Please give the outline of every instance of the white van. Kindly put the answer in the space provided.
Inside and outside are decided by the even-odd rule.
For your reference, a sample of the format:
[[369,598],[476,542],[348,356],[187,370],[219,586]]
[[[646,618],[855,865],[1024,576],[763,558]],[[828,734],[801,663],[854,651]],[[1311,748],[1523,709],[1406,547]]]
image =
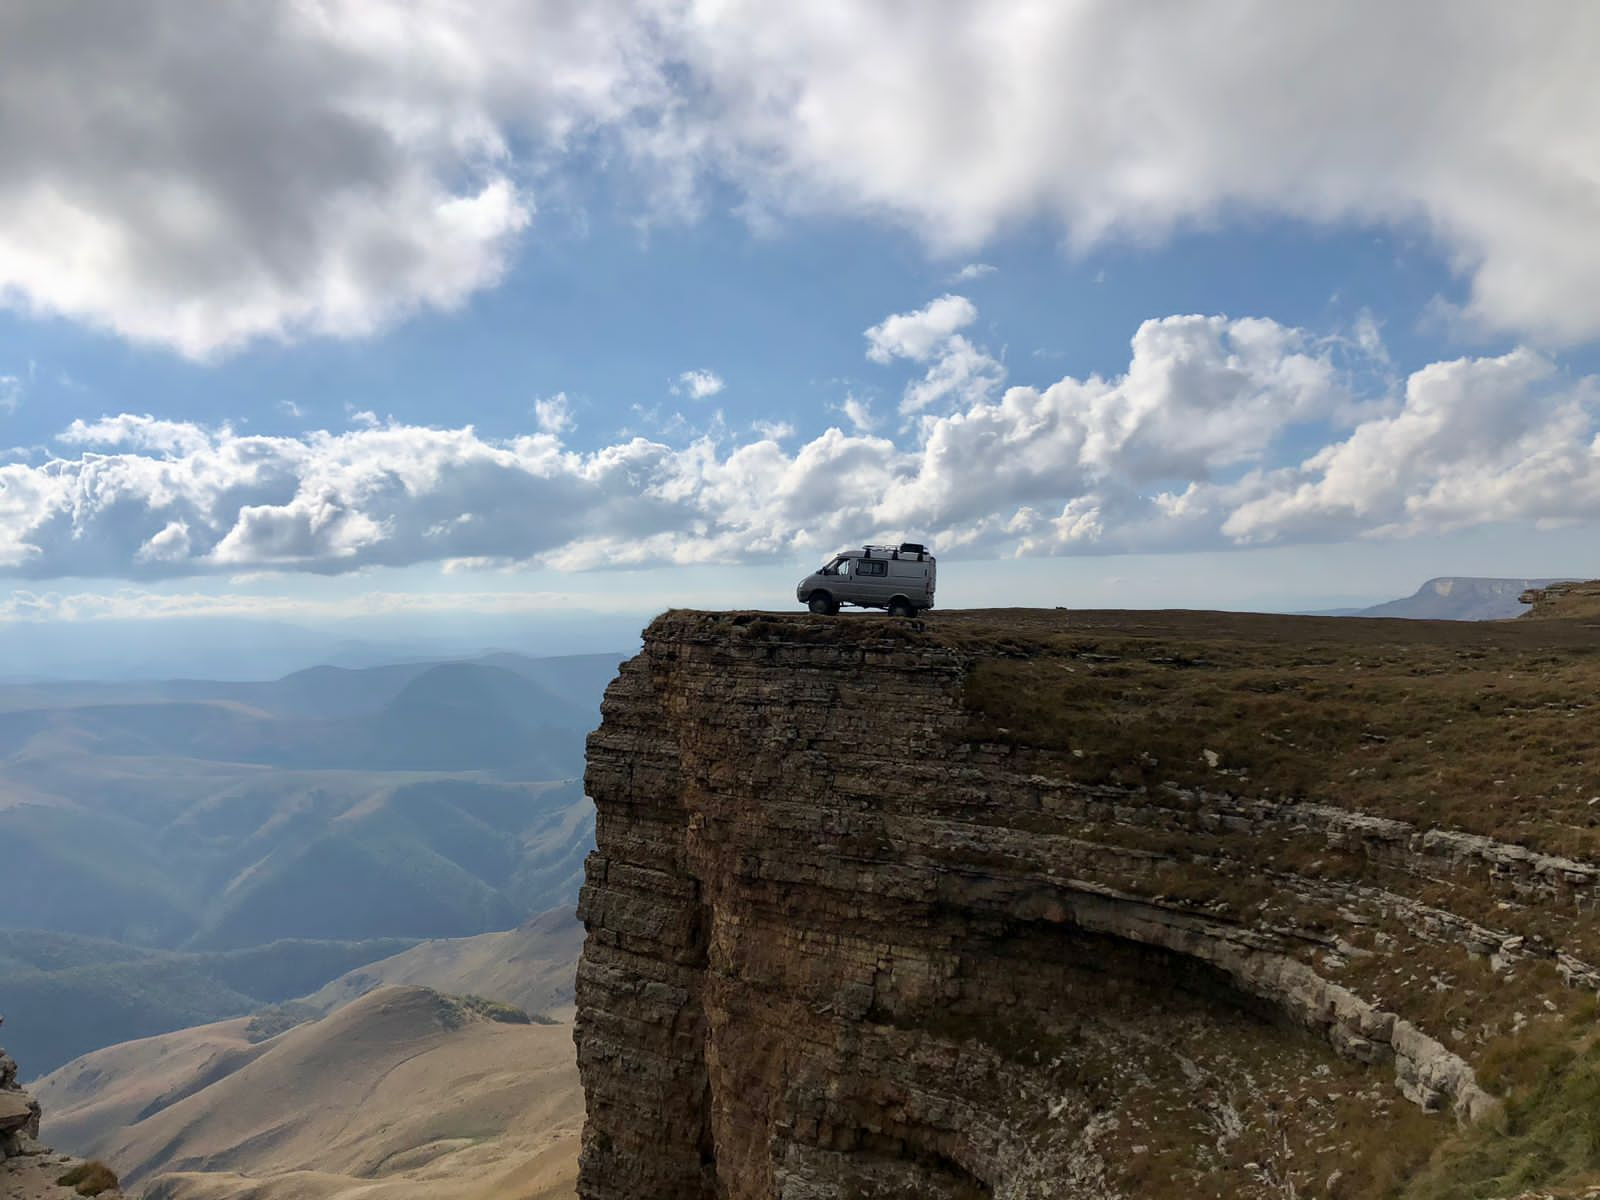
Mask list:
[[936,558],[924,545],[904,542],[898,546],[869,546],[842,552],[821,568],[803,579],[796,588],[797,599],[815,613],[835,615],[842,605],[887,609],[891,616],[909,617],[934,606],[936,579]]

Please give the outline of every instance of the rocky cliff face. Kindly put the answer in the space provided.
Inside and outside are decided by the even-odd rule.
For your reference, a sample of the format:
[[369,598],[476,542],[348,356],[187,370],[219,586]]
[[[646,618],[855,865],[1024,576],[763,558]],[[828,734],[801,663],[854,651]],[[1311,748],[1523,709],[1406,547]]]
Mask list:
[[[579,1193],[587,1200],[817,1200],[849,1197],[1378,1196],[1421,1178],[1428,1154],[1497,1108],[1525,1048],[1549,1047],[1592,1010],[1599,869],[1589,859],[1600,751],[1585,689],[1565,672],[1595,669],[1593,636],[1552,622],[1497,628],[1192,614],[978,614],[921,623],[675,613],[658,620],[608,693],[586,775],[599,823],[580,909],[589,936],[579,972],[577,1041],[588,1110]],[[1502,776],[1463,798],[1457,780],[1495,738],[1504,743]]]
[[97,1172],[69,1156],[56,1154],[39,1142],[41,1106],[18,1085],[18,1064],[0,1048],[0,1196],[10,1200],[64,1200],[77,1195],[102,1197],[111,1200],[121,1196],[114,1177],[102,1167]]

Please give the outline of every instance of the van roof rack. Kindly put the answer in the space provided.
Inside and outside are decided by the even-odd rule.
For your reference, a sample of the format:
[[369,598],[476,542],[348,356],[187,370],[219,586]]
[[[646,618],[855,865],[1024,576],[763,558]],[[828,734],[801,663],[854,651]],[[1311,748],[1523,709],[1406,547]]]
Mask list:
[[908,556],[915,555],[918,562],[934,557],[923,544],[905,542],[897,546],[887,545],[863,545],[863,556],[870,559],[876,551],[882,557],[897,559],[904,555]]

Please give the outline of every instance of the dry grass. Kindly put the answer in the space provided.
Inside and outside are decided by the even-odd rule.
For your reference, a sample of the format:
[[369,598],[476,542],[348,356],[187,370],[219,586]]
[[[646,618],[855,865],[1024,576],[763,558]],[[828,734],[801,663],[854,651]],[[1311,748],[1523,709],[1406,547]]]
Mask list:
[[1562,855],[1600,856],[1600,754],[1600,629],[1566,619],[1478,625],[1202,614],[1161,614],[1159,623],[1131,613],[1125,629],[1102,614],[1082,614],[1058,633],[1041,632],[1024,645],[1012,633],[975,662],[967,687],[973,737],[1073,752],[1072,772],[1084,782],[1156,786],[1166,782],[1331,803],[1415,822],[1459,828]]
[[119,1188],[119,1178],[103,1163],[96,1160],[79,1164],[66,1172],[57,1179],[58,1185],[73,1188],[78,1196],[94,1197]]

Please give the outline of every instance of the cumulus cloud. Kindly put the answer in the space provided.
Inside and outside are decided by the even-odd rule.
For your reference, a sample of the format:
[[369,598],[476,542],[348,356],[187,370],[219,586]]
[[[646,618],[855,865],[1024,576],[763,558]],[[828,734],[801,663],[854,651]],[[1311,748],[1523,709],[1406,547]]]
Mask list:
[[1600,334],[1600,242],[1591,235],[1600,218],[1599,90],[1592,85],[1592,48],[1600,39],[1600,8],[1581,0],[1526,6],[1435,0],[1398,7],[1378,0],[1314,7],[1251,0],[1220,6],[1182,6],[1151,22],[1112,0],[1068,5],[1002,0],[975,6],[824,3],[781,7],[737,0],[682,8],[671,24],[688,73],[706,99],[682,118],[683,149],[718,160],[768,210],[890,213],[944,249],[976,247],[1001,229],[1038,216],[1056,220],[1079,250],[1113,237],[1148,243],[1182,227],[1262,212],[1322,224],[1352,222],[1424,233],[1468,282],[1466,316],[1482,325],[1571,342]]
[[1327,540],[1352,536],[1407,536],[1511,519],[1555,522],[1600,517],[1600,388],[1594,378],[1573,381],[1563,376],[1546,357],[1523,349],[1500,357],[1434,363],[1411,375],[1402,408],[1395,415],[1365,421],[1346,439],[1327,446],[1298,466],[1250,480],[1239,492],[1244,496],[1223,523],[1222,532],[1234,541]]
[[978,315],[975,306],[965,297],[947,294],[912,312],[893,315],[865,331],[869,360],[886,366],[899,358],[930,366],[924,376],[907,386],[899,409],[903,415],[918,413],[946,402],[972,402],[990,394],[1004,381],[1005,373],[1001,364],[957,331],[971,325]]
[[[1181,315],[1145,321],[1132,337],[1127,368],[1115,377],[1067,376],[1045,386],[980,387],[915,414],[895,438],[876,433],[868,408],[844,409],[853,430],[832,429],[792,446],[788,427],[758,427],[756,441],[735,437],[723,423],[677,447],[636,436],[580,453],[549,428],[522,437],[488,438],[473,429],[374,423],[344,431],[271,437],[130,413],[70,424],[51,455],[0,464],[0,568],[15,577],[159,577],[262,570],[332,572],[433,562],[473,569],[530,562],[569,570],[736,561],[824,552],[866,537],[910,537],[985,555],[1158,551],[1367,536],[1396,537],[1508,520],[1551,522],[1600,518],[1600,381],[1570,378],[1533,350],[1429,365],[1392,394],[1353,396],[1349,352],[1381,361],[1381,345],[1360,350],[1364,335],[1319,338],[1265,319]],[[876,343],[904,347],[926,384],[949,374],[951,353],[988,356],[960,332],[972,320],[944,321],[942,343],[903,321]]]
[[951,282],[967,282],[979,279],[996,272],[997,268],[990,264],[979,262],[973,262],[963,266],[950,277]]
[[844,416],[854,430],[859,433],[870,433],[877,429],[880,423],[873,411],[870,401],[849,393],[835,409]]
[[694,400],[703,400],[718,394],[725,389],[725,381],[713,371],[706,369],[695,369],[680,373],[671,389],[674,394],[685,395]]
[[63,315],[196,357],[214,356],[260,337],[363,334],[420,307],[448,308],[499,279],[535,207],[507,141],[513,128],[547,146],[559,145],[583,122],[608,119],[649,89],[650,66],[635,66],[634,31],[582,6],[493,0],[466,6],[442,0],[334,0],[317,4],[223,0],[194,6],[66,0],[0,9],[0,296],[34,311]]
[[868,344],[867,356],[871,361],[887,365],[899,357],[923,363],[946,346],[952,335],[973,323],[977,317],[977,310],[969,300],[959,295],[947,294],[912,312],[892,315],[865,332]]
[[1187,227],[1258,215],[1420,232],[1465,280],[1464,321],[1559,342],[1600,334],[1600,191],[1600,90],[1591,85],[1600,9],[1584,0],[1525,5],[1459,0],[1305,6],[1261,0],[1178,8],[1151,22],[1110,0],[1069,5],[997,0],[982,5],[664,0],[633,5],[434,0],[218,0],[196,6],[61,0],[0,11],[0,300],[17,307],[66,316],[202,358],[263,338],[364,334],[419,308],[450,307],[501,278],[536,214],[538,187],[580,163],[619,163],[676,213],[704,211],[713,180],[759,221],[812,212],[892,219],[944,253],[979,248],[998,231],[1044,218],[1079,251],[1110,238],[1146,244]]
[[565,393],[561,392],[549,397],[537,399],[534,405],[535,419],[540,432],[558,435],[574,428],[576,423],[572,413],[571,405]]

